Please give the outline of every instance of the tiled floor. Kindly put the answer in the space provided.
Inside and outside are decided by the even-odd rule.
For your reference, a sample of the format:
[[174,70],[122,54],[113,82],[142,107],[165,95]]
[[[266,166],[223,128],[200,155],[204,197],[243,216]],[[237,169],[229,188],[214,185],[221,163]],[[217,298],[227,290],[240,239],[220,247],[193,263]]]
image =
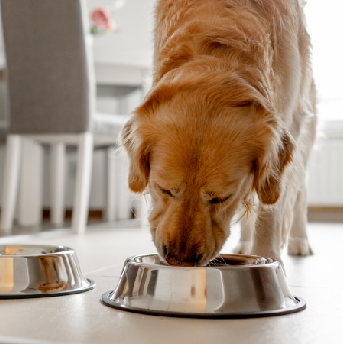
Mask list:
[[[167,343],[233,343],[276,344],[316,343],[320,344],[343,343],[343,271],[341,263],[341,257],[343,238],[343,224],[309,224],[309,234],[315,255],[305,258],[293,258],[284,254],[283,258],[287,272],[289,285],[292,292],[306,299],[307,309],[299,313],[275,317],[235,320],[207,320],[160,317],[122,312],[105,306],[100,301],[101,294],[115,287],[124,261],[128,256],[155,251],[149,233],[134,228],[110,231],[104,226],[92,226],[85,236],[78,237],[65,232],[51,232],[29,236],[18,236],[14,241],[29,244],[66,245],[75,249],[86,276],[96,281],[96,289],[85,293],[60,297],[17,300],[0,300],[0,343],[90,343],[94,344],[107,343]],[[238,233],[234,231],[233,237],[225,249],[230,250],[238,239]],[[8,239],[2,238],[0,244],[9,243]]]

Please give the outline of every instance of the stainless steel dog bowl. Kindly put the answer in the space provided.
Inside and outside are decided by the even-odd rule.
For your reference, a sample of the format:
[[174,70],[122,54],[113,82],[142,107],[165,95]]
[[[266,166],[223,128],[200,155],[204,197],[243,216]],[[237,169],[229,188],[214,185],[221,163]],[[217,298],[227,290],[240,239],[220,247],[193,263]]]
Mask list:
[[0,299],[41,297],[44,296],[56,296],[82,292],[95,288],[95,283],[91,280],[85,278],[82,272],[74,250],[70,248],[62,246],[0,245]]
[[288,288],[280,262],[256,256],[238,255],[224,255],[214,261],[210,265],[198,267],[184,267],[170,266],[161,262],[157,253],[132,257],[126,260],[119,282],[115,290],[111,290],[102,295],[102,301],[107,305],[120,310],[156,315],[205,318],[237,318],[279,315],[296,312],[305,309],[306,305],[303,299],[293,296]]

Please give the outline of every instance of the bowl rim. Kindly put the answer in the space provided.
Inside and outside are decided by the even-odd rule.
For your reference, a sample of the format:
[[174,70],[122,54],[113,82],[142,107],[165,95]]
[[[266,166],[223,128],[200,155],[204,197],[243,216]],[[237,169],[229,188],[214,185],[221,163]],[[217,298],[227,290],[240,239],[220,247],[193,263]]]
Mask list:
[[[261,264],[255,264],[233,265],[229,265],[207,266],[193,266],[188,267],[157,264],[147,263],[134,260],[139,257],[154,256],[160,254],[156,253],[142,254],[132,256],[126,259],[124,264],[124,268],[128,266],[128,264],[132,264],[138,266],[142,266],[150,268],[169,269],[181,269],[185,270],[193,269],[191,270],[198,269],[222,269],[226,270],[233,269],[256,268],[260,268],[275,267],[280,266],[280,262],[273,259],[273,262],[269,263]],[[260,257],[255,255],[241,255],[243,256]],[[241,254],[224,254],[227,255],[233,255],[238,256]]]
[[50,253],[28,254],[0,254],[0,259],[5,258],[22,258],[45,257],[55,255],[59,255],[57,256],[71,254],[75,253],[75,250],[69,247],[62,245],[36,245],[38,244],[33,245],[3,244],[0,247],[5,247],[9,246],[14,247],[35,248],[60,248],[63,250],[56,252]]

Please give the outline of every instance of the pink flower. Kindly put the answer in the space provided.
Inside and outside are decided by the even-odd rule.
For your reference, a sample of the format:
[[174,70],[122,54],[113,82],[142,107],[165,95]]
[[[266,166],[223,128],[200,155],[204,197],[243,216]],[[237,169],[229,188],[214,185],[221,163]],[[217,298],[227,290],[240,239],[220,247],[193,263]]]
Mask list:
[[111,14],[106,8],[100,7],[99,8],[95,8],[91,13],[91,20],[93,25],[100,29],[108,30],[109,31],[113,30],[113,24],[111,21]]

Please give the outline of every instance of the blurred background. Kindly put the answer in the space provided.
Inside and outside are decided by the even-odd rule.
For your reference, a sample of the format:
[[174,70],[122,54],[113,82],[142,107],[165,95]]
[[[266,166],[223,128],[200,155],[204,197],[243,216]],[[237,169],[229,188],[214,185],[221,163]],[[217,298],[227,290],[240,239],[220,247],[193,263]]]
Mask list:
[[[124,116],[128,116],[135,107],[139,105],[148,89],[151,81],[153,54],[153,10],[156,0],[86,0],[83,15],[91,19],[86,33],[90,42],[96,94],[95,103],[95,111],[104,116]],[[341,63],[343,55],[343,49],[340,43],[340,34],[343,30],[343,22],[340,17],[343,9],[343,4],[337,0],[326,0],[326,8],[331,11],[323,11],[322,2],[318,0],[308,0],[306,10],[309,31],[312,38],[314,73],[318,90],[318,139],[309,165],[308,188],[309,222],[343,222],[343,94],[342,90],[343,70]],[[77,152],[66,144],[65,162],[60,167],[63,177],[58,184],[54,183],[52,148],[38,140],[37,146],[24,145],[22,152],[27,158],[22,157],[18,181],[17,199],[14,211],[14,224],[22,228],[29,228],[39,223],[52,221],[52,208],[59,202],[58,207],[63,207],[63,218],[55,219],[55,226],[70,221],[71,213],[75,208],[79,158]],[[89,219],[94,222],[105,222],[136,221],[142,212],[140,198],[129,193],[127,182],[127,158],[117,150],[114,144],[106,146],[112,149],[96,149],[93,154],[89,202]],[[4,123],[10,119],[10,108],[8,98],[6,47],[1,32],[0,49],[0,123]],[[6,142],[0,145],[0,185],[1,205],[3,209],[5,167]],[[115,177],[109,180],[108,171],[112,171]],[[114,191],[109,195],[109,184]],[[41,26],[42,31],[49,29]]]
[[343,70],[342,62],[343,48],[339,41],[339,34],[343,29],[343,22],[340,15],[343,9],[343,2],[336,0],[329,0],[324,4],[327,10],[323,10],[323,3],[318,0],[308,0],[305,9],[307,18],[308,30],[311,36],[313,48],[313,69],[318,93],[317,104],[318,119],[317,142],[309,165],[308,188],[309,220],[315,222],[343,222],[343,94],[342,90]]

